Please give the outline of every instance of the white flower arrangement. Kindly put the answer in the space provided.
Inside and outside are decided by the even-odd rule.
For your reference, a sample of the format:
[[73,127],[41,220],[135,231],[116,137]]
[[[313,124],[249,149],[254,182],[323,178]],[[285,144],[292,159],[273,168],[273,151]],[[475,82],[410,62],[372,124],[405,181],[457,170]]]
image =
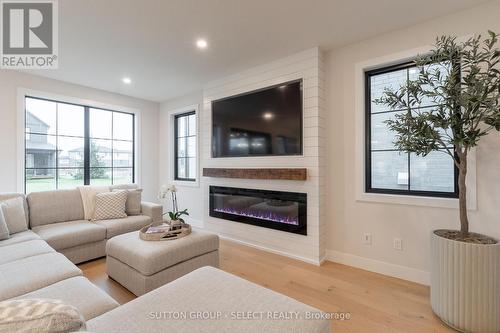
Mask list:
[[176,193],[177,191],[177,187],[176,189],[175,185],[168,186],[166,185],[162,185],[158,196],[160,200],[161,199],[165,199],[168,195],[170,193]]
[[162,185],[159,194],[159,199],[165,199],[167,198],[169,193],[170,193],[172,202],[172,211],[170,212],[165,213],[162,215],[168,215],[172,221],[180,221],[184,223],[184,220],[180,217],[183,215],[189,215],[189,214],[185,208],[183,211],[179,211],[178,207],[177,198],[177,189],[174,184],[169,186],[165,185]]

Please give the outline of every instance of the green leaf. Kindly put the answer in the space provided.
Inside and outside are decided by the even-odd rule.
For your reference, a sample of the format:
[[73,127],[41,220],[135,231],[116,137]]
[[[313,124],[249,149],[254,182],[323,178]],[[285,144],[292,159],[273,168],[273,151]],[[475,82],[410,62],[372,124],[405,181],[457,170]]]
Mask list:
[[[395,145],[398,149],[424,156],[434,151],[453,146],[466,150],[478,144],[481,138],[487,134],[490,129],[500,130],[500,67],[500,52],[497,46],[499,36],[490,30],[487,39],[482,39],[480,35],[459,43],[454,36],[437,36],[435,47],[429,54],[418,56],[414,63],[419,69],[417,78],[396,90],[387,90],[375,102],[383,105],[390,109],[409,110],[405,113],[396,115],[395,119],[385,122],[389,129],[395,133]],[[433,101],[436,105],[432,108],[420,109],[423,100]],[[452,65],[446,66],[433,66],[437,63]],[[489,128],[483,129],[487,124]]]

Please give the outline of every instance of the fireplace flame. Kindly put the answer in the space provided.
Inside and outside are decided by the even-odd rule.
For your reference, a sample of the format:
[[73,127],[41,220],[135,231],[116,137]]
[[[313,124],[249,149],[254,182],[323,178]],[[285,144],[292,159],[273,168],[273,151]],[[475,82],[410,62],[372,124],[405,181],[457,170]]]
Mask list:
[[294,225],[299,225],[298,217],[280,215],[272,212],[266,212],[256,211],[245,209],[241,209],[222,207],[224,208],[214,208],[214,211],[218,212],[247,217],[265,220],[275,222]]

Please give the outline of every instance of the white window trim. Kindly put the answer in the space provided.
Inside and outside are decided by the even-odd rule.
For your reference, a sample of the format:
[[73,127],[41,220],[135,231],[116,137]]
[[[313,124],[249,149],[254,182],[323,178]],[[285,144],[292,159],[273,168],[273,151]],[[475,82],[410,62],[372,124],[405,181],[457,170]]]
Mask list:
[[97,101],[62,95],[36,90],[25,88],[18,88],[17,91],[17,168],[17,192],[24,193],[25,169],[25,96],[29,96],[69,103],[77,104],[86,106],[130,113],[135,115],[135,157],[134,166],[135,172],[134,176],[136,184],[141,188],[141,148],[141,111],[138,109],[117,105],[99,102]]
[[[200,131],[199,114],[199,104],[194,104],[180,108],[174,110],[168,111],[169,132],[168,137],[168,145],[169,149],[168,154],[169,176],[169,183],[179,186],[192,187],[200,187],[200,178],[199,135]],[[183,113],[192,112],[193,110],[195,112],[196,126],[196,170],[195,181],[176,180],[175,177],[175,140],[174,136],[175,116]]]
[[[365,161],[365,71],[377,68],[384,67],[412,60],[416,55],[428,53],[432,49],[431,45],[388,55],[357,63],[355,66],[354,78],[355,76],[355,171],[357,176],[355,178],[355,185],[356,201],[393,204],[447,208],[458,209],[458,199],[453,198],[425,197],[421,196],[401,195],[370,193],[365,192],[365,170],[366,166]],[[476,156],[475,148],[469,155],[468,164],[467,186],[468,210],[477,210]]]

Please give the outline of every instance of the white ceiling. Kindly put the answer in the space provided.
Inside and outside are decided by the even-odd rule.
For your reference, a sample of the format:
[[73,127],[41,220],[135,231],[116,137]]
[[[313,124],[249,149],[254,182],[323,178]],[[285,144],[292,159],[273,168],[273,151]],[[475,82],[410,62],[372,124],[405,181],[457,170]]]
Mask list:
[[[136,0],[59,0],[59,70],[33,71],[34,74],[154,101],[163,101],[199,89],[208,81],[318,45],[327,49],[350,43],[479,4],[486,0]],[[207,38],[210,47],[203,51],[196,49],[195,40],[200,37]],[[128,87],[120,80],[125,76],[130,76],[134,82]]]

